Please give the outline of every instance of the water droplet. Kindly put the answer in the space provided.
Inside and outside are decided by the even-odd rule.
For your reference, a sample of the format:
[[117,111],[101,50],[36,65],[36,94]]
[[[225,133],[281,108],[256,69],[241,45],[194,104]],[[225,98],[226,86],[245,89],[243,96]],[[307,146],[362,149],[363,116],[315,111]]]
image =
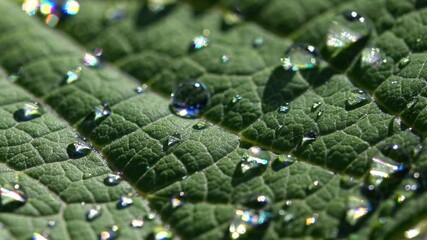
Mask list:
[[306,132],[302,139],[302,144],[306,143],[307,142],[311,142],[316,140],[318,135],[316,131],[312,130]]
[[410,58],[409,57],[405,57],[401,59],[398,64],[399,68],[403,68],[407,66],[410,62]]
[[67,151],[68,155],[71,159],[77,159],[83,157],[87,155],[92,151],[92,147],[90,146],[86,143],[82,141],[77,141],[77,142],[69,144],[67,147]]
[[193,48],[196,50],[202,49],[208,46],[209,39],[203,36],[198,36],[193,39]]
[[68,71],[64,79],[62,84],[65,85],[71,84],[77,81],[79,78],[80,77],[82,68],[80,67],[77,68],[73,70]]
[[273,168],[280,169],[287,167],[293,164],[293,163],[297,161],[297,158],[290,154],[282,154],[277,157],[273,164]]
[[390,179],[393,175],[403,171],[407,169],[401,164],[399,164],[392,160],[388,158],[384,158],[382,159],[375,157],[373,158],[372,159],[372,163],[368,181],[371,183],[373,188],[377,187],[386,179]]
[[146,84],[144,84],[135,88],[135,92],[138,94],[142,94],[145,93],[148,87]]
[[220,61],[221,59],[221,63],[227,64],[228,63],[231,61],[231,57],[227,55],[222,55]]
[[14,115],[15,120],[19,122],[23,121],[27,121],[40,117],[44,114],[44,109],[38,102],[35,102],[31,103],[26,103],[23,108],[20,109],[15,112]]
[[96,106],[94,112],[94,116],[93,120],[96,122],[94,123],[98,123],[104,120],[109,116],[111,115],[111,110],[110,106],[106,103],[101,104],[103,105]]
[[263,37],[256,37],[253,42],[252,46],[255,48],[259,48],[264,45],[265,41]]
[[40,4],[39,0],[24,0],[22,6],[22,10],[27,14],[30,16],[34,16],[37,12],[39,10]]
[[184,193],[185,192],[180,192],[180,193],[175,195],[171,198],[171,202],[172,208],[176,208],[182,206],[184,203],[184,198],[186,197]]
[[60,17],[56,14],[58,13],[53,13],[51,14],[50,14],[46,17],[45,22],[46,25],[52,28],[56,27],[60,20]]
[[414,226],[413,226],[405,231],[403,235],[404,235],[405,239],[426,239],[427,225],[427,220],[422,220],[419,222]]
[[341,187],[348,189],[353,187],[357,185],[360,182],[352,177],[348,176],[341,176],[340,183]]
[[246,210],[236,209],[234,217],[229,227],[229,230],[231,239],[237,239],[255,227],[257,227],[268,223],[272,217],[272,213],[262,210]]
[[146,220],[151,221],[155,219],[156,217],[156,213],[152,212],[151,212],[147,214],[146,214],[144,218]]
[[132,205],[133,203],[133,202],[132,198],[128,197],[123,195],[123,196],[120,197],[118,202],[117,204],[117,208],[119,209],[123,209],[128,207]]
[[174,134],[168,137],[166,148],[168,148],[176,145],[181,142],[181,134],[177,133]]
[[108,186],[115,186],[122,182],[123,178],[122,177],[123,173],[121,172],[115,172],[107,175],[107,176],[104,180],[104,184]]
[[313,112],[317,110],[323,103],[321,101],[317,101],[319,102],[314,103],[311,108],[312,113]]
[[37,232],[34,232],[32,235],[32,240],[48,240],[48,236],[45,234],[41,234]]
[[272,201],[270,197],[265,195],[254,195],[256,196],[251,196],[246,199],[243,204],[247,207],[251,208],[252,209],[259,209],[264,208],[269,205]]
[[100,205],[98,205],[93,208],[89,209],[86,214],[86,220],[88,221],[92,221],[101,216],[102,214],[102,209]]
[[317,222],[319,218],[318,214],[313,214],[311,217],[307,218],[306,218],[305,222],[306,226],[312,225],[316,223]]
[[319,110],[319,111],[316,116],[316,119],[318,119],[323,115],[324,111],[325,110]]
[[250,148],[244,156],[240,166],[241,167],[241,171],[242,173],[246,173],[253,170],[257,170],[265,168],[267,166],[270,159],[270,155],[268,152],[264,151],[260,148],[255,146]]
[[235,104],[241,101],[243,97],[237,94],[238,95],[233,96],[232,101],[231,99],[231,104]]
[[419,100],[419,98],[418,97],[414,97],[411,101],[407,103],[406,107],[408,110],[412,110],[412,108],[414,108],[418,102]]
[[172,99],[171,108],[172,112],[181,117],[188,118],[194,118],[198,116],[204,109],[208,103],[210,99],[210,93],[205,85],[197,81],[188,81],[190,82],[181,83],[172,95]]
[[362,50],[361,65],[363,67],[369,67],[374,66],[372,67],[380,68],[382,65],[383,64],[387,62],[386,58],[382,51],[378,48],[370,47],[371,48],[366,48]]
[[142,228],[144,224],[144,220],[141,218],[135,218],[137,219],[133,219],[130,224],[131,227],[134,228]]
[[285,103],[279,107],[278,112],[282,114],[285,114],[289,112],[290,108],[289,103]]
[[10,182],[6,182],[6,183],[0,185],[0,199],[1,203],[0,208],[10,207],[13,208],[18,207],[26,203],[27,199],[25,192],[24,192],[19,184]]
[[203,121],[201,121],[197,122],[194,126],[193,124],[193,129],[198,130],[202,130],[207,128],[208,126],[208,124],[207,123]]
[[153,230],[153,234],[152,234],[154,239],[157,240],[172,240],[174,236],[172,232],[165,228],[160,226],[158,226]]
[[370,25],[365,18],[355,11],[350,10],[346,10],[341,14],[335,17],[330,28],[329,27],[327,38],[327,46],[329,50],[337,51],[332,55],[338,55],[341,49],[345,49],[357,42],[365,38],[370,35],[371,29]]
[[115,225],[112,225],[109,230],[103,231],[99,234],[99,239],[102,240],[109,240],[116,239],[119,235],[119,227]]
[[92,54],[88,53],[85,54],[83,58],[83,64],[88,67],[96,68],[102,66],[102,61],[103,49],[98,48],[97,50],[96,48]]
[[319,55],[315,47],[313,46],[301,43],[293,45],[289,47],[284,56],[281,60],[282,66],[287,70],[297,71],[316,68],[319,64]]
[[63,7],[63,10],[65,14],[70,15],[74,15],[78,14],[78,13],[80,9],[80,4],[75,0],[68,0]]
[[239,8],[236,8],[232,9],[226,9],[223,14],[223,21],[226,25],[230,26],[242,23],[243,21],[243,15]]
[[350,110],[355,109],[364,105],[370,102],[370,98],[368,94],[362,90],[354,90],[349,93],[346,100],[345,105],[346,110]]
[[367,199],[357,197],[353,196],[350,196],[347,201],[346,221],[350,224],[352,225],[356,225],[358,221],[370,212],[372,208],[371,205]]
[[312,192],[313,191],[317,190],[321,185],[319,180],[315,180],[313,181],[308,185],[307,190]]
[[48,227],[53,228],[55,228],[57,223],[55,222],[57,221],[52,220],[48,222]]

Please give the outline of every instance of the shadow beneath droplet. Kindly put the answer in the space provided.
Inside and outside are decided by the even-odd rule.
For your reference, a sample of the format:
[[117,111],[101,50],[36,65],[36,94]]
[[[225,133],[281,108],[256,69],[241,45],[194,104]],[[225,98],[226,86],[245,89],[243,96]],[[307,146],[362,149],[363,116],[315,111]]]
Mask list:
[[171,4],[164,7],[164,9],[157,11],[150,10],[147,6],[143,6],[140,10],[137,16],[136,21],[136,26],[139,28],[143,28],[161,20],[170,15],[173,10],[174,10],[176,6],[175,4]]

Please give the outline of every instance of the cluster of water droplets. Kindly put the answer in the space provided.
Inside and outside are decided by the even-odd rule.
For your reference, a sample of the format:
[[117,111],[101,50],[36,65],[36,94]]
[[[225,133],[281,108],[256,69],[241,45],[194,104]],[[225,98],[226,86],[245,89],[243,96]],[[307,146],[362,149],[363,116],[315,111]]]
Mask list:
[[45,20],[46,25],[50,27],[55,27],[60,22],[61,18],[64,18],[68,16],[72,16],[77,14],[80,10],[80,5],[78,1],[74,0],[68,0],[64,1],[56,0],[24,0],[22,4],[22,10],[29,15],[32,16],[36,15],[38,12],[42,15],[46,17]]

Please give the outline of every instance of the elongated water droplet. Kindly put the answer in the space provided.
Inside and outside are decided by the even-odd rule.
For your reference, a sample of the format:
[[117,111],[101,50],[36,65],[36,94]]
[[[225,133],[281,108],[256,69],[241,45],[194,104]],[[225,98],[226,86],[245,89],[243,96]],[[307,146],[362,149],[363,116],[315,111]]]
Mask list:
[[357,90],[352,91],[349,93],[345,103],[345,106],[346,110],[352,110],[362,106],[365,105],[370,102],[370,98],[368,94],[365,91],[357,89]]
[[36,118],[41,117],[44,113],[44,109],[38,102],[34,102],[32,103],[26,103],[23,108],[17,110],[14,114],[14,116],[15,120],[19,122],[24,121],[29,121]]
[[123,173],[121,172],[113,172],[115,173],[108,174],[106,178],[104,180],[104,184],[108,186],[115,186],[122,182],[123,178],[122,177]]
[[221,63],[227,64],[228,63],[231,61],[231,57],[227,55],[222,55],[220,61],[221,59]]
[[207,123],[203,121],[201,121],[197,122],[194,126],[193,124],[193,129],[198,130],[202,130],[207,128],[208,126],[208,124]]
[[117,208],[119,209],[123,209],[128,207],[132,205],[133,203],[133,202],[132,198],[123,195],[123,196],[120,197],[118,202],[117,204]]
[[39,10],[40,4],[39,0],[24,0],[22,6],[22,10],[27,14],[30,16],[34,16],[37,12]]
[[346,221],[351,225],[356,225],[361,218],[362,218],[370,212],[372,208],[370,202],[366,199],[358,197],[352,196],[350,196],[347,201]]
[[365,38],[370,35],[371,29],[370,25],[365,17],[364,17],[357,12],[350,10],[346,10],[341,14],[335,17],[330,28],[329,27],[327,38],[327,46],[329,50],[332,50],[332,56],[339,54],[340,51],[349,47],[353,44]]
[[93,120],[96,122],[94,123],[98,123],[104,120],[109,116],[111,115],[111,110],[110,106],[106,103],[101,104],[103,105],[96,106],[94,112],[94,116]]
[[193,49],[195,50],[199,50],[204,48],[208,46],[209,39],[207,37],[203,36],[198,36],[193,39]]
[[159,226],[160,227],[156,227],[153,231],[153,235],[152,233],[154,239],[157,240],[172,240],[174,236],[172,232],[167,229],[163,227]]
[[407,66],[410,62],[410,58],[409,57],[405,57],[401,59],[398,64],[399,68],[401,68],[401,69]]
[[262,210],[246,210],[236,209],[234,217],[229,227],[229,230],[231,239],[237,239],[239,238],[254,228],[268,223],[272,217],[272,213]]
[[171,199],[171,204],[173,208],[176,208],[182,206],[184,204],[184,200],[185,196],[184,192],[180,192],[179,194],[174,195]]
[[68,15],[74,15],[78,14],[78,13],[80,9],[80,5],[78,1],[74,0],[67,0],[64,5],[63,8],[63,12]]
[[311,110],[313,112],[317,110],[323,103],[321,101],[317,101],[319,102],[316,102],[312,105]]
[[48,236],[46,234],[42,234],[37,232],[34,232],[31,239],[34,240],[48,240]]
[[80,67],[77,68],[73,70],[68,71],[62,84],[64,85],[71,84],[77,81],[79,78],[80,77],[82,68]]
[[259,48],[264,45],[265,41],[263,37],[256,37],[253,42],[252,46],[255,48]]
[[73,159],[77,159],[83,157],[87,155],[92,151],[92,147],[86,143],[82,141],[77,141],[79,142],[72,143],[67,146],[67,152],[69,157]]
[[290,108],[289,103],[285,103],[279,107],[278,112],[282,114],[285,114],[289,112]]
[[413,99],[406,104],[406,107],[408,110],[412,110],[417,104],[419,100],[419,99],[418,97],[414,97]]
[[135,218],[137,219],[133,219],[130,224],[131,227],[134,228],[142,228],[144,224],[144,220],[141,218]]
[[99,239],[102,240],[109,240],[116,239],[119,235],[119,230],[120,230],[118,226],[114,225],[112,226],[111,226],[109,230],[103,231],[99,234]]
[[318,135],[316,131],[312,130],[306,132],[302,139],[302,144],[306,143],[307,142],[311,142],[316,140]]
[[372,67],[379,68],[383,65],[381,64],[387,63],[387,61],[386,57],[383,53],[379,48],[369,47],[371,48],[367,48],[363,49],[362,54],[361,63],[361,67],[365,68],[366,67]]
[[281,60],[282,66],[287,70],[297,71],[316,68],[319,64],[319,55],[315,47],[313,46],[301,43],[293,45],[289,47],[284,56]]
[[244,156],[240,166],[241,168],[241,172],[245,174],[246,173],[251,171],[260,170],[264,169],[267,166],[271,156],[268,152],[262,150],[261,148],[255,146],[250,148]]
[[370,172],[368,180],[372,186],[373,188],[377,187],[385,180],[390,178],[394,175],[407,169],[405,167],[403,164],[399,164],[396,162],[388,158],[379,158],[375,157],[373,158],[372,159],[372,163]]
[[188,118],[194,118],[198,116],[204,109],[208,103],[210,99],[210,93],[205,85],[197,81],[188,81],[190,82],[181,83],[172,95],[171,109],[173,113],[181,117]]
[[88,67],[96,68],[102,66],[103,63],[102,62],[103,49],[98,48],[97,50],[96,48],[92,54],[88,53],[85,54],[83,58],[83,64]]
[[282,169],[283,168],[287,167],[291,165],[295,162],[297,161],[296,157],[290,154],[281,154],[283,155],[279,155],[273,163],[272,165],[273,169],[278,170]]
[[318,214],[313,214],[311,217],[307,218],[306,218],[305,222],[306,226],[312,225],[316,223],[317,222],[319,218]]
[[319,110],[316,116],[316,120],[317,120],[323,115],[324,111],[323,109],[321,110]]
[[88,221],[92,221],[101,216],[102,214],[102,209],[100,205],[98,205],[93,208],[89,209],[86,214],[86,220]]
[[27,197],[25,193],[20,185],[16,183],[6,182],[0,186],[0,198],[1,202],[0,209],[5,207],[10,208],[15,208],[21,206],[26,203],[27,199]]
[[145,93],[148,87],[146,84],[144,84],[135,88],[135,92],[138,94],[142,94]]

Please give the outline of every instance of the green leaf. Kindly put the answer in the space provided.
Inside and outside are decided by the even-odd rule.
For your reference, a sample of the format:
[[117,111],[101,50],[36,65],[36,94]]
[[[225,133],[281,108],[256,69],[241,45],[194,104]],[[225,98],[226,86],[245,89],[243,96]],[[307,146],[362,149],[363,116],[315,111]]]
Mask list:
[[[15,2],[0,1],[0,65],[3,70],[0,82],[0,187],[9,182],[18,183],[26,193],[27,201],[19,206],[0,205],[0,239],[29,239],[34,232],[49,235],[49,239],[98,239],[100,233],[116,224],[120,229],[119,239],[153,239],[160,225],[183,239],[224,239],[236,237],[228,229],[236,223],[235,210],[264,211],[268,219],[262,226],[248,227],[241,238],[252,239],[350,238],[354,236],[377,239],[402,238],[407,230],[424,220],[427,212],[425,188],[427,154],[425,136],[427,129],[425,58],[426,4],[422,1],[366,0],[344,1],[331,0],[283,1],[184,1],[171,4],[158,11],[136,1],[82,1],[79,14],[62,19],[57,29],[48,29],[41,18],[26,16]],[[326,38],[334,16],[347,9],[361,11],[369,22],[372,32],[360,46],[351,48],[342,62],[326,54],[318,68],[293,72],[285,70],[280,64],[284,51],[294,43],[303,42],[314,45],[322,53],[327,52]],[[185,119],[171,113],[169,96],[179,84],[196,78],[208,87],[211,99],[200,119]],[[241,168],[253,146],[261,147],[270,160],[266,166],[246,171]],[[90,50],[102,47],[107,63],[99,68],[83,67],[84,49]],[[28,121],[21,121],[15,112],[34,100],[46,109],[44,114]],[[82,157],[70,154],[69,145],[78,141],[79,136],[87,137],[94,150]],[[374,169],[387,174],[387,165],[379,165],[375,158],[401,165],[406,170],[375,182]],[[363,199],[372,206],[364,217],[352,219],[348,208],[358,199]],[[122,172],[126,182],[107,187],[104,182],[111,169]],[[261,194],[272,201],[260,210],[247,202]],[[198,50],[192,49],[193,38],[203,35],[209,39],[209,46]],[[82,67],[78,82],[63,84],[66,73]],[[86,220],[87,209],[102,207],[102,215],[91,221]],[[119,197],[131,194],[134,205],[124,208],[118,207]],[[379,51],[381,62],[376,65],[365,64],[366,56]],[[94,120],[96,108],[106,103],[112,111]],[[241,19],[229,22],[226,17],[236,7],[242,12]],[[133,228],[130,224],[133,219],[144,219],[143,228]],[[143,93],[134,92],[142,83],[150,87]],[[114,10],[123,15],[123,19],[110,19]],[[14,82],[6,76],[19,71],[18,79]],[[146,216],[155,213],[159,216],[151,221]],[[286,113],[279,111],[281,105],[290,108]],[[228,62],[221,60],[224,55],[230,58]],[[55,221],[55,227],[49,226],[49,221]]]

